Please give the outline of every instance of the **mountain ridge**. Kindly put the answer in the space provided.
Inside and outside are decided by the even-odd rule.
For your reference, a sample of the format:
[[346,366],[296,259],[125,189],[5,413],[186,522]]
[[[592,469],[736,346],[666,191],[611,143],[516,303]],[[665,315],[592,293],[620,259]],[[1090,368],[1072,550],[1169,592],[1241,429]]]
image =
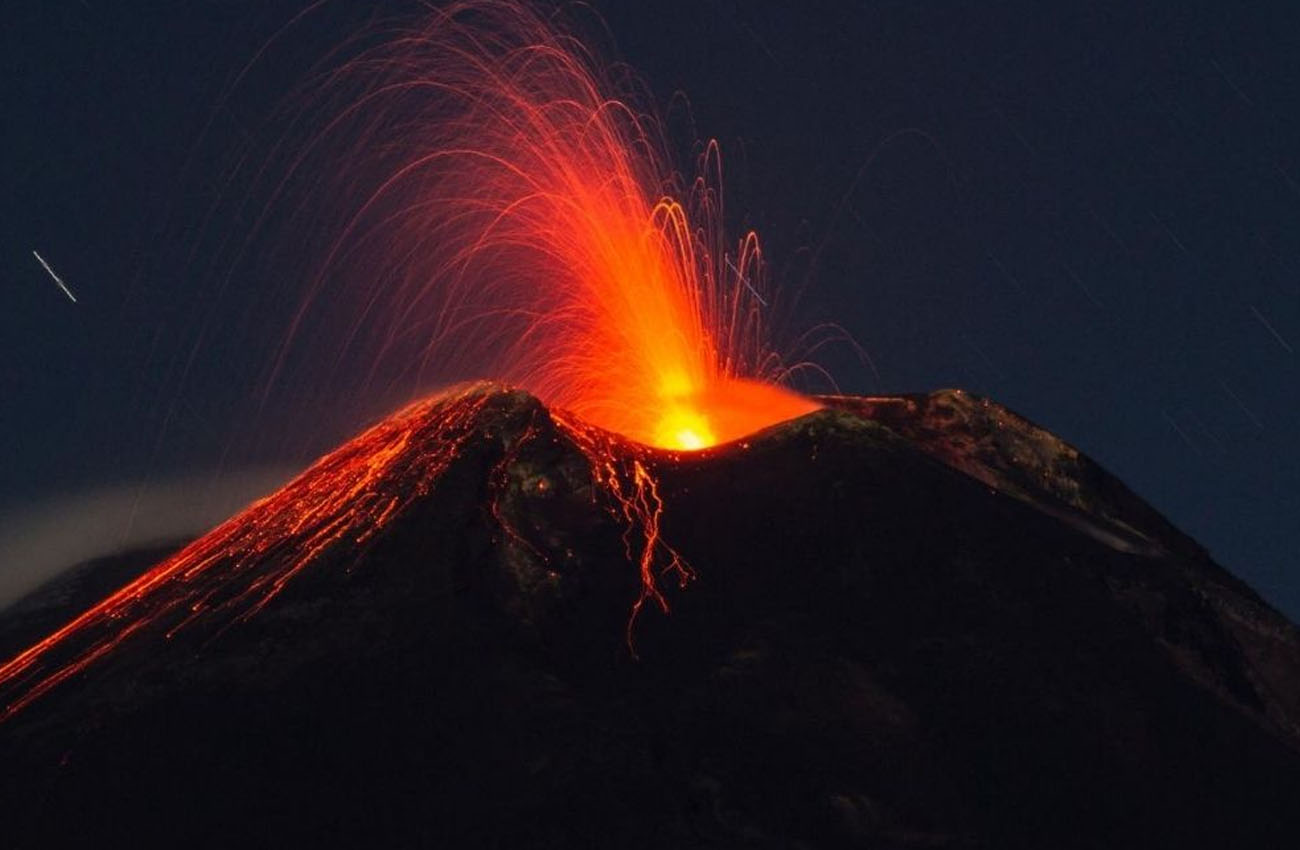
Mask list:
[[[482,385],[447,398],[473,399],[473,414],[457,419],[455,456],[442,453],[439,401],[369,448],[399,460],[357,494],[383,522],[325,546],[272,597],[204,613],[178,629],[167,605],[128,639],[0,724],[0,794],[18,813],[19,846],[114,835],[144,844],[291,841],[343,846],[364,840],[449,846],[812,847],[1149,846],[1153,843],[1284,845],[1300,826],[1290,801],[1300,795],[1300,645],[1294,627],[1204,555],[1137,509],[1064,443],[992,403],[955,393],[888,399],[821,399],[826,409],[703,453],[671,453],[638,446],[553,413],[527,394]],[[308,526],[302,536],[228,560],[217,547],[196,588],[221,587],[225,568],[249,583],[295,562],[294,540],[319,540]],[[1083,520],[1106,531],[1121,523],[1155,548],[1099,537]],[[391,509],[388,496],[428,487]]]

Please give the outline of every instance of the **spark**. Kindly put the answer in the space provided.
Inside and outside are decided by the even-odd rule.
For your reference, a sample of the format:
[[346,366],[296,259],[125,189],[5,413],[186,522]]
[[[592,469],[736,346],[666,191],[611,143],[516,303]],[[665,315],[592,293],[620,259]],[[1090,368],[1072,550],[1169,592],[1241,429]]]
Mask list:
[[[384,310],[373,309],[374,290],[355,289],[359,301],[338,310],[365,314],[375,338],[421,340],[420,362],[447,364],[525,388],[551,407],[566,410],[602,428],[660,448],[700,450],[816,409],[816,403],[778,386],[789,373],[766,328],[765,267],[756,233],[728,234],[724,225],[720,147],[714,140],[703,145],[691,180],[674,167],[665,129],[622,70],[614,74],[551,17],[512,0],[458,3],[417,22],[398,39],[381,40],[346,60],[320,95],[331,128],[359,130],[345,148],[351,183],[320,204],[351,209],[325,260],[321,280],[383,280]],[[365,92],[340,118],[337,104]],[[356,175],[374,175],[374,183],[357,185]]]
[[[185,630],[204,628],[216,632],[251,619],[306,571],[324,564],[352,564],[414,504],[437,490],[471,441],[483,439],[481,413],[504,396],[502,387],[480,382],[412,404],[342,445],[275,493],[255,503],[0,666],[0,722],[84,671],[129,640],[169,641]],[[639,573],[640,593],[631,605],[626,640],[634,657],[633,626],[645,603],[669,610],[659,579],[672,575],[683,587],[695,574],[663,537],[660,525],[666,508],[655,474],[655,465],[675,458],[554,410],[550,416],[560,433],[589,462],[594,495],[607,514],[622,526],[626,557]],[[499,501],[520,446],[540,436],[534,421],[509,443],[489,477],[491,515],[507,538],[544,557],[501,513]]]
[[633,657],[637,657],[633,633],[636,619],[648,601],[667,614],[669,606],[659,585],[659,576],[672,575],[683,587],[696,576],[679,553],[664,541],[660,529],[664,505],[653,470],[653,461],[649,452],[612,434],[561,414],[552,414],[556,423],[588,460],[596,489],[605,493],[611,501],[610,512],[625,524],[624,543],[627,560],[637,564],[641,586],[640,594],[633,604],[627,625],[626,642]]
[[0,667],[0,719],[4,719],[94,663],[137,632],[147,631],[167,639],[199,620],[237,622],[249,619],[280,593],[291,580],[330,553],[349,548],[357,551],[385,528],[389,517],[432,489],[474,431],[474,419],[491,397],[479,387],[416,404],[385,420],[322,459],[284,488],[261,500],[153,568]]
[[35,250],[31,252],[51,278],[62,291],[73,303],[77,303],[77,299],[64,282],[57,274],[46,260]]
[[1289,353],[1295,353],[1292,347],[1254,305],[1249,305],[1249,308],[1256,318],[1282,347]]
[[[428,338],[426,358],[490,343],[501,380],[526,389],[547,404],[558,431],[590,464],[594,497],[622,527],[627,559],[637,571],[641,591],[631,606],[627,637],[646,602],[667,611],[661,578],[687,582],[693,573],[660,532],[666,506],[654,471],[682,451],[705,449],[821,407],[778,384],[785,373],[742,286],[764,305],[761,251],[754,232],[740,236],[734,260],[725,250],[717,142],[706,144],[693,184],[667,168],[661,130],[646,111],[604,90],[612,74],[551,19],[510,0],[468,0],[352,60],[337,76],[370,93],[328,124],[332,129],[363,110],[354,173],[379,173],[322,263],[331,273],[367,239],[381,248],[363,279],[394,281],[388,306],[395,321],[425,321],[379,329]],[[253,617],[307,569],[357,558],[400,515],[438,488],[469,442],[485,439],[480,417],[501,386],[479,384],[418,402],[356,436],[278,491],[251,506],[0,666],[0,720],[110,655],[124,641],[165,640],[197,626],[218,632]],[[503,515],[499,497],[518,445],[536,437],[535,421],[503,453],[489,477],[490,513],[506,539],[537,551]],[[375,138],[386,122],[420,131]],[[37,253],[37,258],[70,298],[72,294]],[[365,161],[378,151],[395,159]]]

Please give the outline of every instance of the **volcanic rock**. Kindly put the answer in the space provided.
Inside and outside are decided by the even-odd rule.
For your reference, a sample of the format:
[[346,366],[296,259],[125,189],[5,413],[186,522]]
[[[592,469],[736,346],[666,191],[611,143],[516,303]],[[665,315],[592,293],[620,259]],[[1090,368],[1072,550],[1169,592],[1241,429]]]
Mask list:
[[[1113,477],[1057,437],[992,402],[959,392],[884,398],[822,398],[825,409],[728,445],[685,455],[649,450],[564,420],[525,393],[484,386],[411,415],[423,416],[360,497],[373,508],[363,532],[343,522],[327,547],[300,553],[293,535],[228,556],[215,546],[199,577],[204,600],[237,577],[241,588],[301,563],[278,592],[252,600],[242,589],[178,621],[180,606],[152,608],[131,632],[0,722],[0,801],[6,846],[421,846],[454,848],[1291,847],[1300,830],[1300,637],[1295,627]],[[476,405],[448,455],[436,419],[469,396]],[[123,607],[59,663],[92,650],[136,608]],[[0,691],[11,706],[54,665]],[[649,540],[652,588],[638,569]],[[177,576],[147,592],[181,594]]]

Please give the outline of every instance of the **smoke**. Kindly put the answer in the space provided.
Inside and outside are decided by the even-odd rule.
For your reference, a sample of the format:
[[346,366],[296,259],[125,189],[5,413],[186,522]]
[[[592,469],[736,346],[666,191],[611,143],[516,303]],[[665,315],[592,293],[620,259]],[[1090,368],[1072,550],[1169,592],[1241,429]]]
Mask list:
[[275,490],[297,471],[277,467],[249,469],[233,473],[191,474],[161,481],[134,482],[107,486],[75,494],[52,497],[37,504],[14,505],[0,511],[0,608],[6,607],[51,578],[80,563],[152,543],[198,536],[256,499]]

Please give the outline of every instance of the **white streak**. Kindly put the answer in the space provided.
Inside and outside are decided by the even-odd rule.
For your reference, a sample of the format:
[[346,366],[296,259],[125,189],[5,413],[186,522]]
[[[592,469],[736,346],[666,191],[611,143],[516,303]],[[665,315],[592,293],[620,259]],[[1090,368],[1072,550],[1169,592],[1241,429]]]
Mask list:
[[724,262],[735,272],[739,279],[749,290],[759,302],[764,307],[768,306],[768,302],[764,299],[735,264],[724,253]]
[[1265,317],[1253,305],[1249,305],[1249,308],[1259,322],[1263,325],[1279,344],[1289,353],[1294,353],[1294,349],[1281,335]]
[[78,302],[76,298],[61,278],[55,272],[49,264],[37,251],[33,250],[32,252],[34,256],[49,275],[63,292],[74,303]]

